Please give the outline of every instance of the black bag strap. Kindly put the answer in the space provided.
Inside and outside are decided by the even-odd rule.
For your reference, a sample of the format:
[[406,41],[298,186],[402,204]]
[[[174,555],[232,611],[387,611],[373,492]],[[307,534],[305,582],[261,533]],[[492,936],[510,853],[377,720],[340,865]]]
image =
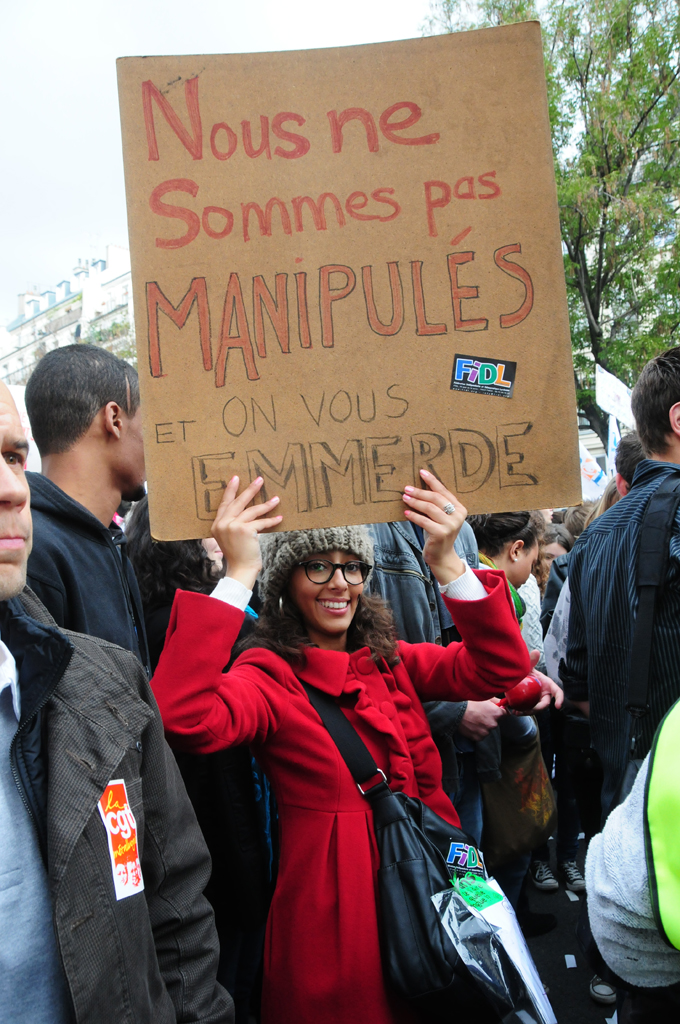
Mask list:
[[631,651],[628,689],[626,709],[634,719],[640,719],[649,713],[648,693],[654,619],[657,596],[663,587],[667,570],[670,541],[678,508],[680,504],[680,475],[676,472],[666,478],[652,496],[646,509],[642,524],[636,574],[636,583],[639,593],[639,602]]
[[382,775],[382,785],[386,785],[386,777],[378,767],[370,752],[333,697],[307,683],[302,683],[308,695],[310,702],[319,715],[323,723],[337,747],[350,772],[362,794],[368,796],[372,789],[364,790],[362,787],[377,775]]

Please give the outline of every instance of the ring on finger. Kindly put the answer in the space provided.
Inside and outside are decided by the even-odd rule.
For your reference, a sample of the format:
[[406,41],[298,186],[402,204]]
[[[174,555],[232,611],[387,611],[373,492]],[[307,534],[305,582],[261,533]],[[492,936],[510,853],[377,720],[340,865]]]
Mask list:
[[445,514],[450,515],[455,512],[455,506],[449,502],[444,505],[443,510]]

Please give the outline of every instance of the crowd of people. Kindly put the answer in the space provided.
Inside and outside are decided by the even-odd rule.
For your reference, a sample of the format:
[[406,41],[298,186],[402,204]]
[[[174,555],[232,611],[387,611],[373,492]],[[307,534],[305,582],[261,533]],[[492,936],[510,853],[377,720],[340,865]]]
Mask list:
[[[100,348],[81,343],[49,352],[27,383],[26,405],[43,473],[25,473],[27,445],[11,394],[0,384],[0,727],[4,752],[0,761],[0,910],[3,932],[0,996],[3,1020],[41,1024],[112,1021],[293,1024],[392,1024],[434,1019],[389,988],[383,970],[376,881],[380,863],[371,809],[310,700],[315,691],[331,697],[360,736],[391,789],[421,801],[451,827],[461,827],[506,895],[527,937],[557,928],[555,916],[537,911],[528,894],[566,889],[588,894],[580,933],[594,972],[589,991],[596,1003],[618,1005],[620,1024],[672,1020],[680,1009],[680,907],[678,745],[680,677],[680,347],[661,354],[644,367],[632,396],[637,430],[620,439],[615,473],[597,505],[470,515],[446,484],[427,470],[403,489],[404,518],[390,523],[287,532],[277,497],[255,504],[263,480],[229,481],[208,540],[155,542],[150,529],[137,372]],[[512,713],[502,696],[531,674],[540,690],[529,714]],[[668,498],[655,524],[659,580],[644,575],[651,525],[646,513],[656,492]],[[656,588],[648,602],[647,662],[637,657],[636,613],[643,588]],[[629,698],[631,649],[649,681],[642,704]]]

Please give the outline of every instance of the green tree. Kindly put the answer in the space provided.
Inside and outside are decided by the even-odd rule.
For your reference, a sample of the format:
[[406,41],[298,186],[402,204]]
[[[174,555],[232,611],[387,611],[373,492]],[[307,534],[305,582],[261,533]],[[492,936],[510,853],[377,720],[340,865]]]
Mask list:
[[461,0],[433,0],[424,31],[430,34],[506,24],[541,16],[544,49],[578,403],[593,428],[606,443],[607,417],[595,403],[594,376],[597,363],[632,386],[645,362],[658,352],[680,342],[680,241],[678,237],[678,205],[680,198],[680,13],[678,0],[544,0],[538,11],[530,0],[483,0],[473,5]]
[[134,333],[126,313],[124,313],[121,320],[114,321],[107,326],[98,328],[90,327],[81,339],[82,342],[105,348],[126,361],[137,367],[137,357]]

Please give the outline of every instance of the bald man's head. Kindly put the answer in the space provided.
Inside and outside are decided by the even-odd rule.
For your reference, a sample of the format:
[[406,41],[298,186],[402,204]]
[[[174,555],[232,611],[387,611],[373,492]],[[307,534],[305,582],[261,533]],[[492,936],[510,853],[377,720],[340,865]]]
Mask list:
[[0,451],[2,455],[0,462],[0,601],[5,601],[19,594],[25,585],[27,563],[31,548],[32,528],[30,509],[30,494],[25,475],[25,464],[28,453],[28,446],[15,403],[7,386],[0,381]]

